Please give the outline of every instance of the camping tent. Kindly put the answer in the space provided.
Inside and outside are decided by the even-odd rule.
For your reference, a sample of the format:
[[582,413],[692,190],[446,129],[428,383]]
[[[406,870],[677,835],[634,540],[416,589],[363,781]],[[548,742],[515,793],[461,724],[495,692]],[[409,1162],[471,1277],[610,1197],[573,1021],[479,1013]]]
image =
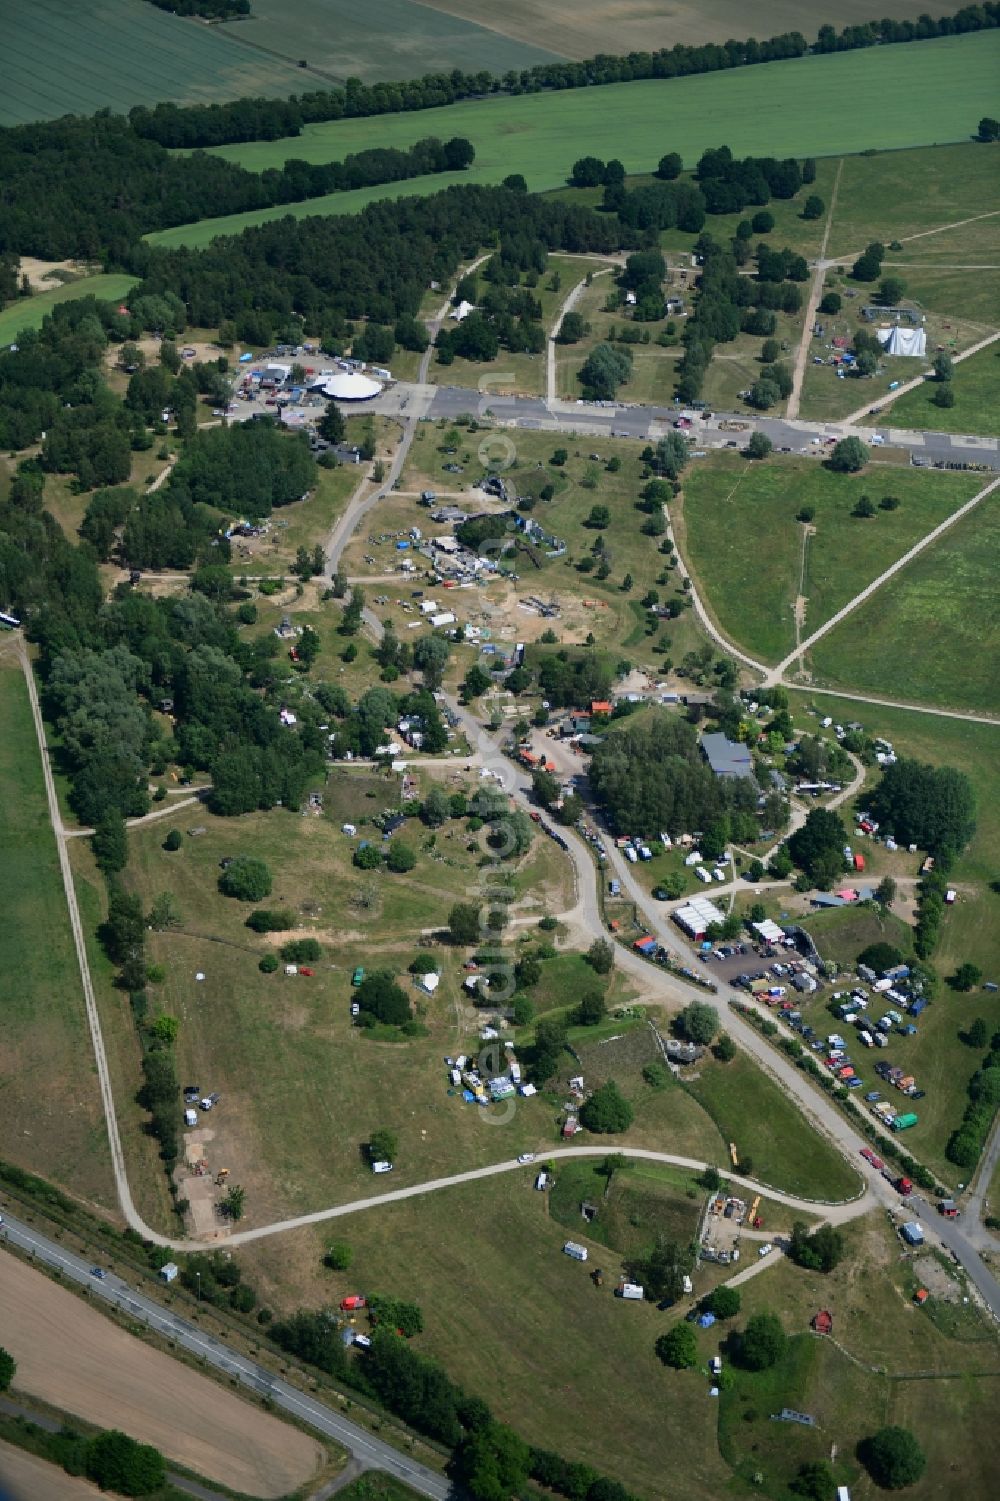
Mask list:
[[903,328],[898,325],[880,327],[877,331],[877,337],[887,355],[925,358],[926,353],[926,335],[923,328]]

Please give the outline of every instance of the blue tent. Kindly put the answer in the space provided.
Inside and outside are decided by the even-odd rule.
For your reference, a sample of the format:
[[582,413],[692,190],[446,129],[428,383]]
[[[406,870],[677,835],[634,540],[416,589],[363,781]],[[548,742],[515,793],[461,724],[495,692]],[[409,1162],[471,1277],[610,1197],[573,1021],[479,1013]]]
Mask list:
[[715,1324],[716,1319],[714,1314],[710,1312],[704,1312],[699,1317],[697,1321],[699,1327],[708,1328]]

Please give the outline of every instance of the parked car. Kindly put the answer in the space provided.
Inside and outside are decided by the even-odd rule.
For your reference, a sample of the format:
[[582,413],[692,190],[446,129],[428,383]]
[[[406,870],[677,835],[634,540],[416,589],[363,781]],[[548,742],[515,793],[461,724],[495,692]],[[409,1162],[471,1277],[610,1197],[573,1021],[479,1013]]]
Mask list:
[[90,1275],[101,1281],[106,1280],[107,1276],[107,1271],[101,1267],[95,1266],[90,1269]]
[[536,1154],[533,1152],[527,1152],[519,1155],[517,1159],[518,1164],[523,1165],[534,1162]]

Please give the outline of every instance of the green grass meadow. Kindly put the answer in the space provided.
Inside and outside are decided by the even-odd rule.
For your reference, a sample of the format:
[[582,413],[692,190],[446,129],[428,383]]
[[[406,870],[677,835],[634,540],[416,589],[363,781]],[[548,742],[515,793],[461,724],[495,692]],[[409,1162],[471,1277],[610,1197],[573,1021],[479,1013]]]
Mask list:
[[1000,435],[1000,345],[995,343],[957,365],[951,385],[956,398],[954,407],[942,408],[934,404],[933,397],[938,385],[930,381],[903,395],[890,409],[887,420],[893,427],[982,435]]
[[[778,456],[766,461],[747,461],[735,455],[718,455],[691,467],[685,475],[682,517],[686,555],[703,596],[722,629],[737,644],[764,660],[778,660],[795,647],[794,604],[800,591],[806,598],[804,635],[817,628],[883,570],[978,489],[982,481],[974,475],[873,466],[857,477],[834,474],[815,459]],[[864,493],[876,504],[889,493],[901,501],[899,508],[864,521],[850,512]],[[794,518],[804,504],[816,508],[803,558],[804,526]],[[882,595],[871,609],[881,608]]]
[[[437,110],[308,126],[298,138],[221,147],[219,153],[257,172],[282,164],[289,156],[321,163],[364,148],[408,145],[426,134],[466,135],[476,148],[477,160],[462,181],[494,184],[511,172],[522,172],[532,190],[552,189],[564,182],[575,159],[586,153],[609,154],[608,121],[614,121],[613,148],[630,173],[650,171],[668,143],[691,166],[705,147],[731,140],[745,153],[783,155],[794,142],[795,154],[825,156],[873,149],[901,149],[968,137],[979,117],[993,106],[994,84],[1000,52],[1000,35],[991,32],[899,47],[819,56],[685,79],[643,81],[584,90],[462,103]],[[238,232],[249,224],[282,217],[286,207],[165,230],[151,237],[153,243],[202,245],[215,234]],[[361,200],[351,192],[314,202],[310,212],[354,212],[370,199],[370,189]],[[446,183],[434,176],[394,185],[407,194],[438,191]],[[379,189],[379,197],[399,196]]]
[[814,679],[836,686],[954,709],[1000,713],[1000,599],[997,592],[995,563],[1000,547],[1000,499],[994,494],[904,569],[873,597],[820,641],[809,655]]
[[851,1198],[859,1191],[860,1179],[841,1154],[806,1124],[798,1110],[777,1085],[746,1057],[740,1054],[728,1064],[705,1062],[685,1088],[713,1118],[727,1146],[726,1158],[717,1164],[722,1171],[729,1167],[728,1144],[734,1142],[741,1161],[752,1159],[751,1176],[771,1187],[806,1198],[829,1201]]
[[53,834],[50,825],[38,748],[24,678],[10,656],[10,637],[0,667],[0,716],[5,730],[0,740],[0,895],[4,921],[0,926],[0,966],[6,978],[3,1011],[3,1047],[0,1051],[0,1117],[4,1157],[110,1209],[114,1202],[106,1137],[79,976]]
[[12,343],[23,329],[39,329],[44,319],[57,304],[90,296],[101,300],[116,301],[126,296],[139,279],[129,275],[111,273],[91,276],[15,301],[0,311],[0,348]]

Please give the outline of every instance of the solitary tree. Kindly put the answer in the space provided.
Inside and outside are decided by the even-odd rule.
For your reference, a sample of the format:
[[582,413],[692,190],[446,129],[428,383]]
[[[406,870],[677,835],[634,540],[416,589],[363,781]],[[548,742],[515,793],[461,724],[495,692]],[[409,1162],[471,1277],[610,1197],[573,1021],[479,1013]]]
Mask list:
[[904,1428],[896,1426],[885,1426],[859,1445],[859,1456],[876,1483],[885,1489],[896,1490],[910,1486],[920,1479],[926,1467],[926,1458],[914,1435]]
[[693,1001],[687,1005],[678,1017],[678,1028],[689,1041],[703,1045],[709,1045],[719,1028],[719,1014],[713,1006],[699,1001]]
[[897,886],[895,880],[890,876],[884,876],[875,890],[875,901],[884,911],[891,908],[897,894]]
[[954,989],[963,992],[969,992],[981,983],[982,977],[982,970],[976,965],[969,961],[964,961],[957,969],[951,979],[951,984]]
[[330,1270],[348,1270],[353,1260],[353,1250],[346,1242],[338,1241],[330,1244],[324,1257],[324,1263]]
[[848,437],[837,442],[833,448],[828,461],[829,467],[838,472],[851,473],[860,471],[869,461],[870,453],[866,445],[857,437]]
[[794,1263],[807,1269],[828,1273],[838,1265],[844,1254],[843,1236],[831,1225],[822,1226],[810,1234],[804,1222],[796,1221],[792,1227],[789,1249],[789,1254]]
[[816,195],[810,195],[806,200],[803,206],[802,215],[803,219],[812,220],[820,218],[823,214],[825,209],[825,205],[822,199]]
[[610,973],[614,964],[614,948],[606,939],[596,939],[588,950],[586,955],[587,961],[597,974],[606,975]]
[[786,1353],[788,1338],[777,1315],[765,1312],[754,1315],[748,1322],[739,1341],[738,1350],[740,1364],[751,1370],[763,1370],[771,1367]]
[[628,1129],[632,1122],[634,1113],[630,1104],[624,1097],[613,1080],[608,1080],[585,1101],[580,1111],[580,1122],[590,1131],[600,1134],[618,1134]]
[[729,1319],[737,1316],[741,1306],[741,1296],[737,1289],[723,1285],[713,1290],[704,1301],[704,1307],[720,1320]]
[[450,910],[448,924],[451,941],[457,946],[468,947],[478,942],[482,933],[480,905],[472,903],[458,903]]
[[934,375],[936,380],[943,383],[952,380],[954,372],[954,362],[952,356],[946,352],[942,351],[934,358],[933,365]]
[[772,452],[773,446],[771,439],[761,432],[754,432],[751,436],[747,445],[747,456],[752,459],[764,459]]
[[598,1025],[606,1018],[607,1009],[604,997],[600,990],[593,989],[585,992],[576,1008],[575,1019],[577,1025],[586,1026]]
[[676,1369],[692,1368],[699,1364],[699,1352],[697,1338],[691,1325],[682,1321],[656,1340],[655,1351],[659,1359],[666,1365]]
[[234,1183],[229,1189],[222,1201],[221,1207],[226,1217],[235,1223],[243,1218],[245,1208],[246,1190],[240,1185]]

